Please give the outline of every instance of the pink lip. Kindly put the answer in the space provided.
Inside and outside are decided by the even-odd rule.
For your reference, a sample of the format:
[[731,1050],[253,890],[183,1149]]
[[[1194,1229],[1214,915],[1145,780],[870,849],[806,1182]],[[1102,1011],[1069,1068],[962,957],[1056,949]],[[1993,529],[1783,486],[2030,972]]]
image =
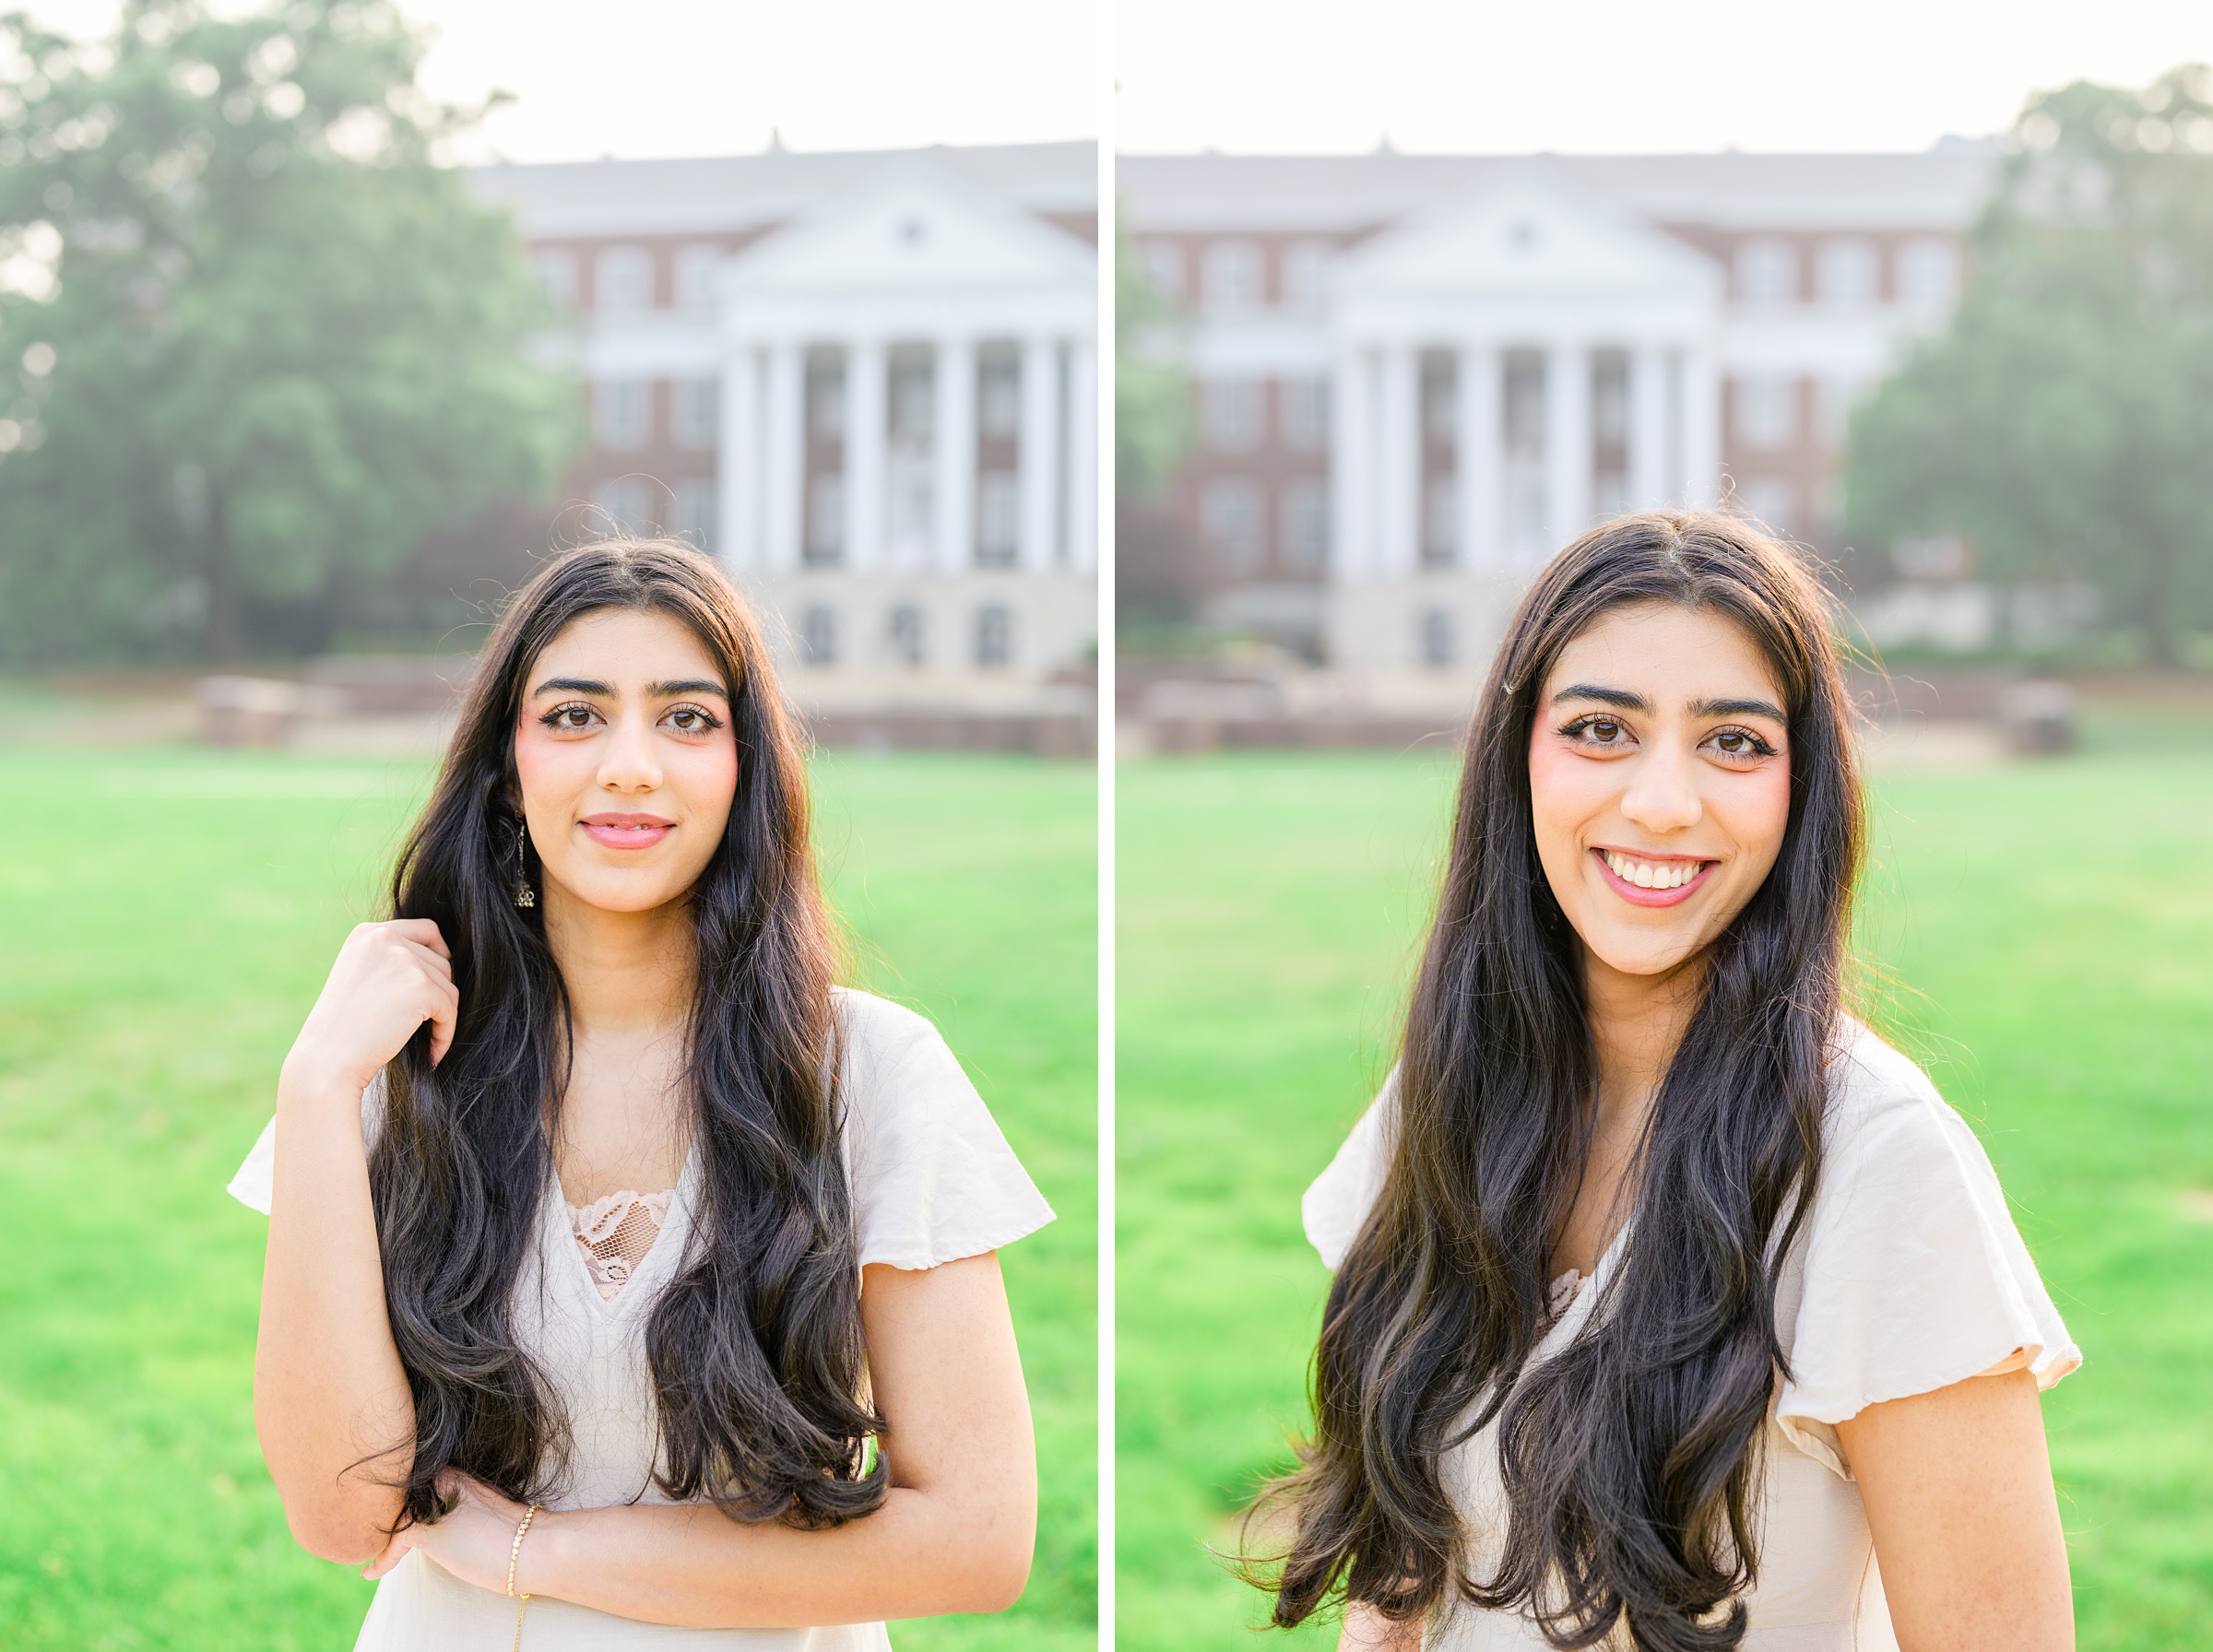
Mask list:
[[[1619,877],[1605,861],[1606,849],[1594,847],[1590,852],[1602,876],[1615,892],[1633,904],[1652,908],[1669,907],[1683,903],[1698,891],[1718,865],[1717,861],[1706,861],[1699,872],[1685,884],[1667,890],[1644,889]],[[1691,856],[1673,856],[1636,854],[1634,857],[1656,864],[1701,858]],[[1631,851],[1615,850],[1622,854],[1635,854]]]
[[594,841],[607,847],[623,850],[634,850],[647,848],[660,842],[674,830],[674,823],[661,817],[639,813],[604,812],[583,820],[580,824]]

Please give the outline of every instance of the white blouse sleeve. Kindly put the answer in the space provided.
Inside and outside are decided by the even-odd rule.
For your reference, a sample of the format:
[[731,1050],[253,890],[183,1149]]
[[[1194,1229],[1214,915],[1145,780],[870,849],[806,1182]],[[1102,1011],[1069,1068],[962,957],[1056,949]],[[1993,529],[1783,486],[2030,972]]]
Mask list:
[[1803,1284],[1789,1346],[1790,1374],[1777,1399],[1777,1423],[1794,1446],[1845,1478],[1852,1477],[1833,1426],[1875,1403],[1931,1392],[1973,1376],[2027,1368],[2041,1388],[2053,1385],[2082,1363],[2012,1219],[1994,1168],[1975,1135],[1912,1062],[1864,1031],[1839,1061],[1823,1167],[1803,1248]]
[[[239,1202],[266,1216],[269,1213],[273,1200],[276,1139],[276,1118],[271,1117],[225,1190]],[[361,1095],[361,1128],[365,1146],[373,1148],[382,1122],[385,1079],[381,1070]]]
[[1397,1071],[1394,1068],[1375,1101],[1366,1110],[1322,1174],[1308,1188],[1300,1202],[1304,1231],[1326,1267],[1335,1271],[1356,1237],[1382,1189],[1391,1150],[1390,1131],[1396,1115]]
[[975,1088],[934,1026],[919,1015],[872,995],[841,989],[837,1000],[846,1040],[843,1086],[846,1150],[852,1188],[859,1261],[916,1271],[1000,1248],[1052,1221],[1055,1214],[1026,1174]]

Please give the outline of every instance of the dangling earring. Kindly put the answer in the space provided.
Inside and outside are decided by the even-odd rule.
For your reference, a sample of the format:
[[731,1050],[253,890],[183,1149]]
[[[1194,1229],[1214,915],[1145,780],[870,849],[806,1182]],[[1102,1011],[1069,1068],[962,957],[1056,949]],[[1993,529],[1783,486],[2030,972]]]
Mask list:
[[519,909],[533,909],[537,903],[536,893],[528,879],[526,851],[527,831],[526,822],[518,820],[516,844],[517,873],[512,897],[514,905]]

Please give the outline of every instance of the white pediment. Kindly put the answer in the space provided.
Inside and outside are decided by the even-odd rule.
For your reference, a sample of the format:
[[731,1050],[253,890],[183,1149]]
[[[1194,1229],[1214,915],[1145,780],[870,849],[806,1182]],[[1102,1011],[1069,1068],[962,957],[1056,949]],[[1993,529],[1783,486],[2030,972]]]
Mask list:
[[1374,297],[1519,301],[1669,299],[1710,303],[1721,298],[1722,273],[1712,261],[1611,201],[1592,195],[1541,162],[1508,166],[1476,192],[1419,215],[1366,244],[1347,259],[1339,275],[1339,291]]
[[1088,291],[1095,280],[1092,250],[1083,242],[922,156],[901,159],[848,193],[831,198],[728,262],[724,274],[725,290],[740,298],[823,297],[840,294],[978,291],[1078,286]]

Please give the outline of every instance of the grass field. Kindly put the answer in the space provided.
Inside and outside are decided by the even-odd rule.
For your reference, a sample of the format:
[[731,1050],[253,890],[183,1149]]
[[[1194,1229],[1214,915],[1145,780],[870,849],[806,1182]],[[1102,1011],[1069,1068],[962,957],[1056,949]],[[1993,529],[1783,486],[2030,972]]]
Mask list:
[[[153,749],[80,752],[18,747],[18,803],[0,825],[0,1647],[254,1652],[350,1646],[371,1587],[293,1546],[254,1443],[248,1401],[264,1222],[221,1192],[269,1112],[277,1067],[347,927],[365,914],[426,770]],[[1032,1586],[1012,1613],[896,1626],[902,1652],[1090,1647],[1095,1640],[1095,786],[1089,766],[976,758],[822,759],[816,765],[821,841],[837,903],[859,943],[858,980],[936,1018],[1061,1220],[1008,1251],[1005,1267],[1038,1424],[1045,1511]]]
[[[2087,755],[1973,773],[1884,777],[1863,947],[1900,984],[1885,995],[1888,1021],[1981,1132],[2087,1364],[2044,1402],[2071,1549],[2084,1652],[2178,1652],[2205,1646],[2213,1612],[2213,889],[2198,848],[2213,809],[2213,740],[2166,719],[2100,720]],[[1403,987],[1426,912],[1452,776],[1447,761],[1393,754],[1230,758],[1125,764],[1118,782],[1118,1622],[1128,1652],[1225,1648],[1264,1616],[1264,1602],[1205,1552],[1234,1541],[1233,1512],[1304,1419],[1303,1379],[1326,1277],[1300,1234],[1297,1203],[1387,1068]],[[1331,1644],[1333,1626],[1291,1636],[1299,1646]]]

